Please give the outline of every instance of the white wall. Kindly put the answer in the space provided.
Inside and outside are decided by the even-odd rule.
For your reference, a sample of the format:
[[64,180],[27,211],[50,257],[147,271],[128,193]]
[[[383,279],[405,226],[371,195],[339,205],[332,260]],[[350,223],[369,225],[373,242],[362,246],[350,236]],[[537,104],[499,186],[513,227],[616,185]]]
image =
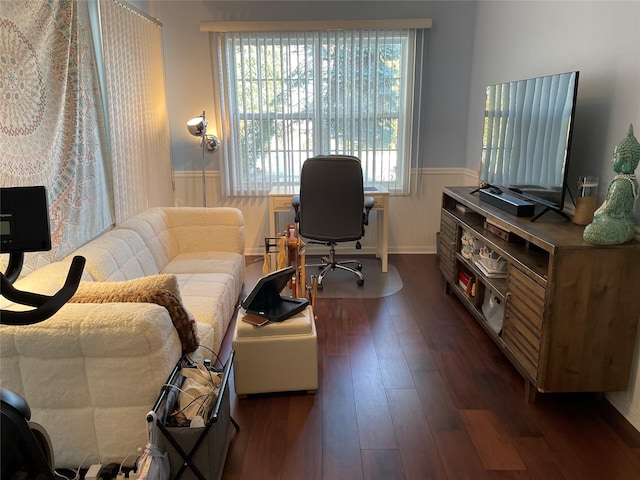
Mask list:
[[[468,167],[476,170],[479,164],[472,160],[481,142],[485,89],[486,85],[535,76],[574,70],[580,71],[575,125],[569,177],[573,182],[580,175],[598,175],[601,180],[601,200],[606,193],[606,189],[614,174],[610,164],[613,148],[626,135],[629,124],[634,123],[636,136],[640,138],[640,2],[602,1],[537,1],[531,2],[479,1],[476,18],[467,137]],[[640,431],[640,335],[639,331],[629,391],[606,395],[610,402]],[[636,202],[636,223],[640,225],[640,202]]]

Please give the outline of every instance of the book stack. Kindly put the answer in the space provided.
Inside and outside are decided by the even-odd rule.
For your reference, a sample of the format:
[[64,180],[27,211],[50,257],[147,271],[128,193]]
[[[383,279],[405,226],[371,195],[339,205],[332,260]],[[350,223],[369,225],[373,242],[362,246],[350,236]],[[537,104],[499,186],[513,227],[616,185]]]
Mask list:
[[488,219],[484,223],[484,228],[493,234],[506,241],[512,241],[511,236],[511,232],[505,229]]
[[456,210],[461,213],[464,214],[468,213],[469,212],[469,208],[464,205],[457,203],[455,206]]
[[467,297],[471,298],[475,297],[476,293],[476,281],[475,277],[463,271],[460,271],[459,274],[458,282],[461,288],[464,290]]
[[474,262],[478,269],[488,278],[506,278],[507,273],[506,270],[489,267],[483,259],[477,254],[474,258]]

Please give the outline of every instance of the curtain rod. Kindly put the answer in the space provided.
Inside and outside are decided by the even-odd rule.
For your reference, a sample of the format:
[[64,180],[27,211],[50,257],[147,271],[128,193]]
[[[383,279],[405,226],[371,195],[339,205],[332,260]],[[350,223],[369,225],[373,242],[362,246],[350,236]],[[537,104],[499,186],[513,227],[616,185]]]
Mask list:
[[291,21],[204,21],[200,23],[200,32],[231,32],[254,31],[309,31],[332,30],[364,30],[397,29],[429,29],[432,25],[432,18],[414,18],[410,19],[377,19],[355,20],[313,20]]

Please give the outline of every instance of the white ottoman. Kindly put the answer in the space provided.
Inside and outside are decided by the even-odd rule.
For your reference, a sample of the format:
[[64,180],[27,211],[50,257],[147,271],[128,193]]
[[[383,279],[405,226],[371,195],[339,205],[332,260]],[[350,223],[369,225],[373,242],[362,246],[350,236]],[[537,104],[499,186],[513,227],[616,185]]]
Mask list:
[[309,306],[303,311],[282,322],[271,322],[258,328],[241,320],[245,313],[241,308],[238,314],[232,343],[235,353],[233,365],[234,371],[235,390],[238,395],[272,392],[295,391],[305,390],[314,393],[318,386],[318,368],[317,335],[312,308]]

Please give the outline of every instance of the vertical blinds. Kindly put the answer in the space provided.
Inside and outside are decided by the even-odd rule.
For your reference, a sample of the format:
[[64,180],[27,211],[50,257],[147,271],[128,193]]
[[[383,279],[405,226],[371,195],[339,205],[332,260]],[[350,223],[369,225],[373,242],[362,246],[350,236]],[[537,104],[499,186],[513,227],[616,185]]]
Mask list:
[[220,122],[223,141],[223,184],[227,195],[254,195],[266,193],[273,186],[298,184],[302,164],[306,158],[321,154],[350,154],[361,158],[366,184],[381,184],[393,191],[407,191],[409,187],[415,58],[415,29],[358,30],[318,30],[238,31],[214,32],[211,36],[214,64],[217,69],[217,86],[220,91]]
[[148,207],[150,170],[155,162],[166,164],[170,162],[170,144],[166,109],[161,25],[141,15],[133,9],[115,1],[100,2],[107,109],[108,113],[110,146],[113,164],[115,219],[117,224]]

